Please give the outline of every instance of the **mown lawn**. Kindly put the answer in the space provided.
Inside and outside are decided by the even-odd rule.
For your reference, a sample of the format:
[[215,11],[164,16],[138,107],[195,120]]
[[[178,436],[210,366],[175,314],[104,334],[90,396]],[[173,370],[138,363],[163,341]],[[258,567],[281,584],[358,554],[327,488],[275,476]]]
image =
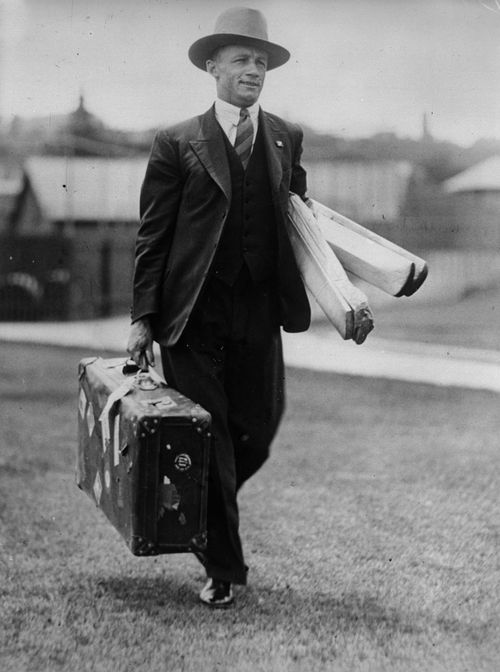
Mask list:
[[238,590],[236,608],[216,614],[198,605],[196,597],[204,579],[199,564],[189,555],[135,559],[95,506],[73,483],[76,424],[76,363],[85,352],[1,344],[0,543],[0,668],[3,672],[44,671],[177,671],[348,672],[495,671],[499,669],[500,521],[499,402],[496,394],[293,370],[288,371],[288,412],[270,461],[242,493],[241,508],[243,536],[251,572],[249,587]]

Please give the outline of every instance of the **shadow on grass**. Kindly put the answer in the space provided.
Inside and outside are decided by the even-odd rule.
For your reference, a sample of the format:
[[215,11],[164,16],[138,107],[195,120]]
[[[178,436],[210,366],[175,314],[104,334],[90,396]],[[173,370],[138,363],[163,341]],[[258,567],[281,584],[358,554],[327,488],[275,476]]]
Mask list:
[[124,605],[129,609],[151,615],[155,614],[159,607],[171,606],[181,610],[189,609],[197,602],[197,596],[188,582],[184,582],[167,576],[165,577],[143,578],[129,577],[131,578],[115,577],[99,580],[98,585],[101,591]]
[[396,634],[418,632],[422,629],[414,624],[415,619],[395,609],[386,607],[373,596],[363,596],[356,593],[332,594],[321,592],[299,591],[295,589],[283,588],[268,590],[264,587],[249,589],[242,599],[241,610],[243,614],[258,614],[272,620],[278,613],[281,619],[293,621],[298,616],[304,628],[313,633],[327,629],[337,632],[357,631],[361,628],[378,637],[382,632],[386,638]]
[[155,618],[160,615],[163,621],[174,620],[193,624],[193,613],[198,612],[195,617],[206,626],[213,622],[214,627],[219,626],[221,618],[247,627],[249,633],[284,629],[314,636],[353,635],[361,632],[385,646],[393,637],[427,635],[441,631],[476,645],[491,636],[495,623],[450,618],[446,619],[440,618],[434,619],[423,611],[411,612],[388,606],[374,596],[352,592],[338,594],[304,591],[283,587],[279,588],[253,585],[246,588],[236,588],[236,603],[234,608],[227,610],[218,610],[216,614],[199,603],[197,591],[202,587],[170,577],[149,578],[109,578],[98,582],[101,591],[121,603],[121,607]]
[[[424,628],[423,622],[416,623],[415,615],[401,613],[378,602],[375,597],[348,593],[337,595],[320,592],[301,591],[289,588],[277,588],[252,586],[245,588],[236,587],[236,603],[233,609],[217,612],[254,630],[267,630],[282,627],[315,633],[357,631],[361,628],[373,636],[387,638],[395,635],[420,633]],[[170,613],[175,614],[176,619],[182,619],[183,613],[192,617],[193,609],[200,612],[200,620],[215,613],[199,603],[197,591],[202,586],[193,586],[191,581],[184,582],[170,577],[138,578],[101,579],[98,584],[102,591],[128,609],[155,617],[161,609],[167,618]]]

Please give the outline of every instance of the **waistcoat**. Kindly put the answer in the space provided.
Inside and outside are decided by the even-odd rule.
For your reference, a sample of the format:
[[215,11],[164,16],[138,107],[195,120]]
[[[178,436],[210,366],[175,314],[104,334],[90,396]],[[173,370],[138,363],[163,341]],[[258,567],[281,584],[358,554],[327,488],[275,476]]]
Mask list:
[[230,286],[234,283],[243,264],[247,266],[253,280],[256,284],[269,280],[274,276],[276,267],[276,225],[263,138],[259,127],[251,156],[245,171],[236,152],[224,133],[222,132],[228,157],[231,177],[231,202],[229,211],[213,262],[211,273]]

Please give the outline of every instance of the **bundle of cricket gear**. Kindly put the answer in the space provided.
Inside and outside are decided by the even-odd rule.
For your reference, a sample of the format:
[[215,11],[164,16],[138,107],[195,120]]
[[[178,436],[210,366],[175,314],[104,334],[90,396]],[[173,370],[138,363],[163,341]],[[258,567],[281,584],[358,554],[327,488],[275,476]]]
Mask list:
[[313,200],[307,206],[300,197],[292,193],[289,198],[288,219],[287,226],[295,256],[306,287],[343,339],[362,343],[373,328],[373,315],[364,293],[350,281],[347,272],[394,296],[412,296],[427,278],[427,265],[424,260],[342,215]]

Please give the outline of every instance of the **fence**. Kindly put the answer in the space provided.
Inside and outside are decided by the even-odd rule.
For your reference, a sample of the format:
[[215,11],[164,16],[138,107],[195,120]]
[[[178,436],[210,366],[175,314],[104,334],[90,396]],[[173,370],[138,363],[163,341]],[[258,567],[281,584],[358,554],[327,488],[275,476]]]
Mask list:
[[86,235],[79,231],[73,240],[74,258],[71,274],[71,317],[80,319],[101,317],[128,312],[130,306],[134,256],[134,232],[124,230],[105,233],[99,237]]
[[0,237],[0,320],[21,320],[62,319],[67,312],[69,305],[69,268],[71,268],[73,251],[69,241],[59,236],[30,236],[22,237],[5,235]]
[[99,233],[82,231],[70,238],[59,236],[0,236],[0,321],[19,321],[87,319],[128,312],[131,296],[134,238],[133,233],[124,231]]
[[[128,313],[131,299],[134,237],[125,229],[111,234],[91,236],[82,232],[70,239],[59,236],[0,237],[0,321],[23,320],[27,321],[46,320],[90,319]],[[479,250],[436,249],[428,251],[417,251],[429,262],[429,278],[412,300],[427,302],[446,299],[457,300],[471,291],[500,285],[500,253],[496,250],[489,251]],[[381,292],[374,292],[374,303],[392,301],[391,297]]]

